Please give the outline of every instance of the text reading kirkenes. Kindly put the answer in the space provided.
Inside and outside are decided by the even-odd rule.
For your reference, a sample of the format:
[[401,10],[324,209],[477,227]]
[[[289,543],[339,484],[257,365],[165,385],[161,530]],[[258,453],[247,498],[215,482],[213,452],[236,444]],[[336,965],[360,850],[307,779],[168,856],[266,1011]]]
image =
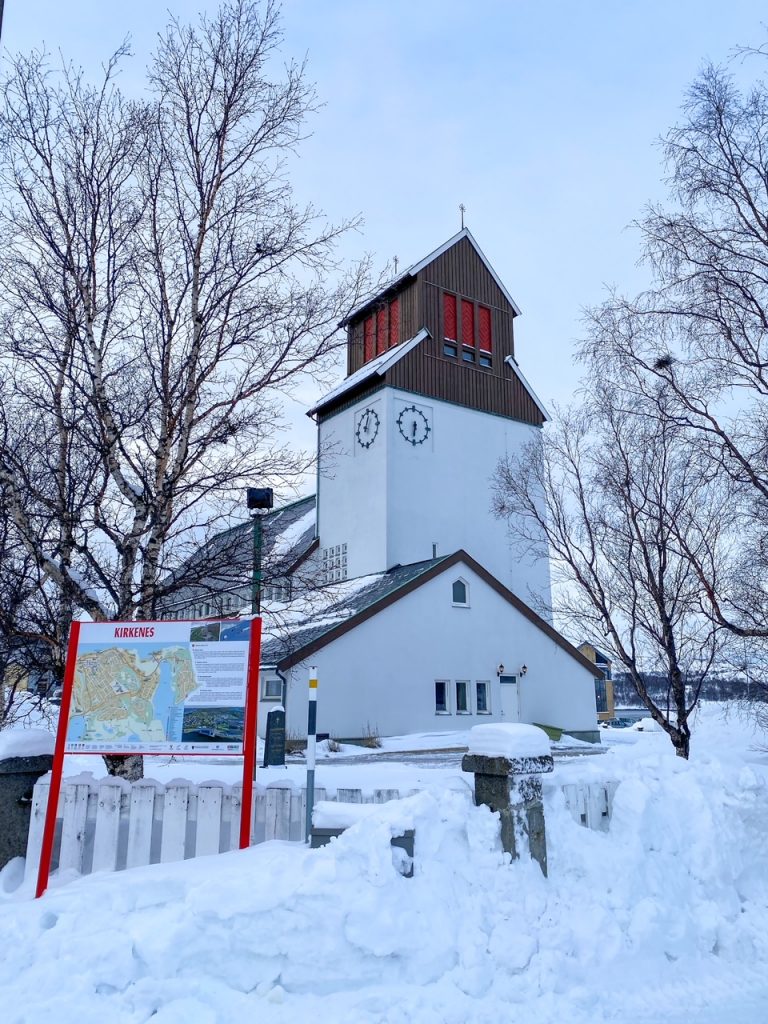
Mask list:
[[152,638],[154,635],[154,627],[150,626],[142,627],[117,627],[114,634],[115,638],[140,638],[145,637]]

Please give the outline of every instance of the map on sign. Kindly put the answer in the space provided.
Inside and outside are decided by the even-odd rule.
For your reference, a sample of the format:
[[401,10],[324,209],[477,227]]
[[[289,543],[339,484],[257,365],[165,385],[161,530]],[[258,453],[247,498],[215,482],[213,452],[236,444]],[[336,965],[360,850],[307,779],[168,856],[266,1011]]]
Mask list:
[[199,623],[161,622],[135,624],[82,623],[76,657],[66,747],[68,752],[118,753],[209,752],[237,753],[242,751],[249,642],[238,639],[232,621]]

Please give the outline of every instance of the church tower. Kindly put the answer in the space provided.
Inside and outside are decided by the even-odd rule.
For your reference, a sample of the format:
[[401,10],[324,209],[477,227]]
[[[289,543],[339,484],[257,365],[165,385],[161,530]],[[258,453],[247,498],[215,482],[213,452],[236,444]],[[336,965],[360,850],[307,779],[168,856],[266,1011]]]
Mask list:
[[323,567],[329,580],[357,577],[465,550],[521,599],[550,607],[549,560],[525,558],[511,540],[507,524],[490,514],[491,482],[500,456],[514,454],[541,429],[547,414],[525,379],[515,359],[513,322],[520,310],[466,228],[400,275],[348,317],[347,378],[309,411],[318,422],[319,455],[317,528]]

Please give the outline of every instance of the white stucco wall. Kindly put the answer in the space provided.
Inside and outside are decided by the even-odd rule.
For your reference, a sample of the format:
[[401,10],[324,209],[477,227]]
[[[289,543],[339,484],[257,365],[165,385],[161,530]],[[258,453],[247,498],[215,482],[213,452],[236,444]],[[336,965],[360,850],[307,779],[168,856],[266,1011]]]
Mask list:
[[[387,387],[371,398],[337,414],[320,426],[319,531],[321,547],[348,544],[348,573],[350,577],[382,571],[398,564],[409,564],[431,558],[434,544],[443,556],[462,548],[529,604],[535,594],[550,608],[549,560],[524,558],[510,538],[508,524],[490,514],[491,482],[500,456],[516,453],[538,433],[536,427],[440,401],[426,399]],[[401,435],[397,420],[403,409],[415,405],[427,419],[431,431],[423,444],[412,445]],[[376,440],[366,449],[359,444],[354,431],[365,408],[373,409],[380,421]]]
[[[296,666],[288,673],[287,726],[290,733],[306,734],[307,681],[310,664],[316,665],[319,677],[318,730],[340,737],[361,737],[369,728],[383,735],[464,729],[481,722],[503,721],[498,666],[503,663],[506,673],[515,674],[524,663],[529,670],[519,683],[521,720],[558,726],[567,730],[594,731],[597,725],[593,676],[465,566],[456,566],[430,581],[315,654],[308,663]],[[435,680],[450,681],[450,714],[435,713]],[[455,681],[469,680],[471,714],[455,713]],[[476,714],[475,681],[489,681],[491,715]],[[452,607],[452,583],[459,576],[469,583],[469,608]],[[263,703],[259,717],[262,730],[268,705]]]

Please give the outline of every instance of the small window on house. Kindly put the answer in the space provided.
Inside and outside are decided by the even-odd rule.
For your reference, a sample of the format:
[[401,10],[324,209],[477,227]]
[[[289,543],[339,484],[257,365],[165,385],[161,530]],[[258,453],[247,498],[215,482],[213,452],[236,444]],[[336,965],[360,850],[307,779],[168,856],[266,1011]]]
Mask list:
[[282,697],[282,681],[278,678],[266,678],[263,683],[262,690],[262,700],[268,700],[279,701]]
[[469,698],[468,691],[469,685],[468,681],[456,681],[456,710],[457,714],[469,714]]
[[476,714],[490,714],[489,691],[490,689],[488,681],[477,681],[475,685],[476,705]]
[[474,363],[475,361],[475,354],[474,350],[470,349],[464,349],[462,355],[463,360],[467,362]]
[[466,581],[459,579],[452,583],[452,601],[455,606],[468,606],[468,587]]
[[457,346],[454,344],[444,343],[443,352],[444,355],[453,358],[457,358]]
[[448,681],[438,679],[435,683],[435,710],[437,714],[449,714],[448,701]]

